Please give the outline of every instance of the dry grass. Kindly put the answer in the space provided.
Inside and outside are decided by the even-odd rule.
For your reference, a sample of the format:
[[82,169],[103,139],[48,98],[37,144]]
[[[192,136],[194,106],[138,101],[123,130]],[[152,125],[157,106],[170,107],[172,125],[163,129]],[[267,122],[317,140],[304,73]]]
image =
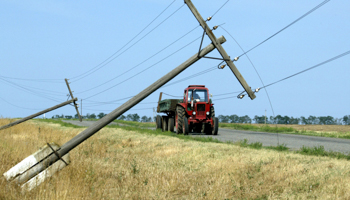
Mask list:
[[[185,141],[172,137],[151,135],[111,128],[104,128],[100,132],[83,143],[71,152],[72,163],[32,192],[21,194],[17,186],[8,184],[4,178],[0,177],[0,199],[260,199],[306,199],[310,198],[325,199],[350,199],[350,165],[348,161],[323,157],[305,156],[288,152],[278,152],[270,150],[255,150],[227,144],[207,143],[192,141]],[[5,130],[0,131],[0,173],[2,174],[26,157],[33,153],[47,142],[53,141],[62,144],[84,129],[64,128],[37,122],[27,122]],[[0,119],[0,126],[8,123],[9,119]]]
[[[272,124],[274,125],[268,124],[269,126],[286,127],[292,128],[297,130],[300,131],[305,131],[324,132],[334,132],[343,133],[350,132],[350,126],[344,125],[305,125],[287,124],[289,125],[281,124]],[[265,124],[252,124],[250,125],[258,126],[262,126]]]

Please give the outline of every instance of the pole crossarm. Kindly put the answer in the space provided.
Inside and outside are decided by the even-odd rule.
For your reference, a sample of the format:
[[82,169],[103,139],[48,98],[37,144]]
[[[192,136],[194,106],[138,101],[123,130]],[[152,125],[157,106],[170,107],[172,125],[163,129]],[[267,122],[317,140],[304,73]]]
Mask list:
[[238,80],[249,96],[252,100],[256,98],[255,94],[254,93],[234,64],[230,57],[222,46],[218,41],[216,37],[213,33],[208,27],[207,23],[206,22],[202,17],[191,1],[192,0],[184,0],[187,5],[202,27],[212,42],[215,47],[219,52],[235,76]]
[[[79,112],[78,107],[76,101],[72,102],[74,103],[74,106],[79,117],[80,122],[82,122],[82,118]],[[73,95],[68,82],[68,79],[65,79],[66,84],[70,94],[71,98],[74,99]]]
[[0,126],[0,130],[8,128],[15,125],[19,124],[28,120],[36,117],[48,112],[59,108],[69,104],[77,100],[77,98],[75,98],[57,105],[42,111],[37,113],[21,119],[11,123],[3,126],[1,128]]

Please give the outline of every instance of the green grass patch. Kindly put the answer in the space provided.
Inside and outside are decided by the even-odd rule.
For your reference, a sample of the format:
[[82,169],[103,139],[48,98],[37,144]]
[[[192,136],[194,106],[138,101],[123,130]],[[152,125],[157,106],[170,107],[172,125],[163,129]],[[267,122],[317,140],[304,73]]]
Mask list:
[[[225,143],[231,145],[238,145],[242,147],[256,149],[269,149],[279,151],[289,151],[290,149],[284,144],[276,146],[263,146],[261,142],[249,143],[247,139],[242,140],[234,143],[232,142],[223,142],[215,138],[211,137],[193,137],[189,135],[178,134],[171,132],[164,132],[159,129],[155,130],[149,129],[145,129],[145,126],[140,126],[140,122],[134,122],[118,120],[114,121],[118,123],[123,122],[127,122],[120,124],[125,124],[129,126],[113,125],[109,125],[108,128],[119,128],[125,130],[131,131],[135,131],[140,133],[152,135],[161,135],[173,137],[181,139],[185,141],[197,141],[202,142],[221,143]],[[312,155],[330,157],[340,159],[345,159],[350,160],[350,154],[347,155],[339,152],[326,151],[323,146],[315,147],[307,147],[303,146],[300,150],[295,151],[295,153],[306,155]],[[74,125],[69,123],[63,122],[61,120],[53,119],[33,119],[42,122],[53,123],[58,124],[64,127],[77,128],[81,128],[81,126]],[[134,126],[133,124],[137,124],[138,126]],[[154,127],[153,125],[148,127]],[[252,126],[251,124],[246,126]]]
[[288,133],[295,132],[298,130],[288,127],[277,127],[265,125],[261,126],[257,126],[249,124],[239,124],[231,123],[233,124],[225,123],[220,123],[219,126],[221,128],[227,128],[239,130],[259,131],[263,132],[280,133]]
[[312,147],[306,147],[304,146],[297,151],[299,153],[305,155],[311,155],[322,156],[336,158],[341,159],[345,159],[350,160],[350,154],[347,155],[342,153],[330,151],[326,151],[324,148],[324,146]]
[[334,133],[320,132],[301,130],[297,130],[293,128],[289,127],[279,127],[271,125],[263,125],[259,126],[248,124],[220,123],[219,126],[221,128],[225,128],[237,130],[241,130],[252,131],[261,132],[278,133],[291,134],[302,135],[315,136],[322,137],[339,138],[346,139],[350,139],[350,133]]
[[141,122],[131,121],[117,120],[112,121],[118,123],[122,124],[136,127],[145,128],[150,128],[155,127],[155,123],[149,122]]
[[70,123],[64,122],[59,119],[33,119],[31,120],[43,122],[50,123],[58,124],[64,127],[75,128],[81,128],[85,126],[80,126],[74,125]]

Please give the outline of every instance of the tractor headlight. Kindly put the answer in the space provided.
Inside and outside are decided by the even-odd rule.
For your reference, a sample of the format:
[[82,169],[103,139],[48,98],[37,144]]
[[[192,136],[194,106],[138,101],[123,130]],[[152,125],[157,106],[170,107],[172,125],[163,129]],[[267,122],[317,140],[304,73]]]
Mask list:
[[196,115],[196,112],[194,110],[192,114],[195,115]]
[[211,113],[207,112],[205,113],[208,115]]

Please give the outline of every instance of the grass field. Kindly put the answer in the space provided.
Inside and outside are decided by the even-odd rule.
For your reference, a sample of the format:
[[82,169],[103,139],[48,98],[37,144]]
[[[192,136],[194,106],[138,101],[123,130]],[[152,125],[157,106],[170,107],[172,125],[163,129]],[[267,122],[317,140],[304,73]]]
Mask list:
[[[5,177],[0,177],[0,199],[310,199],[350,199],[350,165],[348,160],[302,155],[287,151],[280,152],[275,150],[246,148],[244,144],[236,145],[221,143],[195,141],[144,132],[111,127],[103,129],[69,153],[73,163],[29,193],[21,193],[17,186],[6,182]],[[0,173],[3,173],[48,142],[64,143],[83,130],[84,128],[67,127],[53,123],[32,120],[8,129],[0,131]],[[0,119],[0,126],[9,123],[10,119]]]
[[272,124],[266,124],[268,125],[260,124],[244,124],[224,123],[220,123],[219,127],[240,130],[245,130],[265,132],[280,133],[292,134],[305,135],[325,137],[341,138],[346,139],[350,139],[350,126],[346,125],[294,125]]

